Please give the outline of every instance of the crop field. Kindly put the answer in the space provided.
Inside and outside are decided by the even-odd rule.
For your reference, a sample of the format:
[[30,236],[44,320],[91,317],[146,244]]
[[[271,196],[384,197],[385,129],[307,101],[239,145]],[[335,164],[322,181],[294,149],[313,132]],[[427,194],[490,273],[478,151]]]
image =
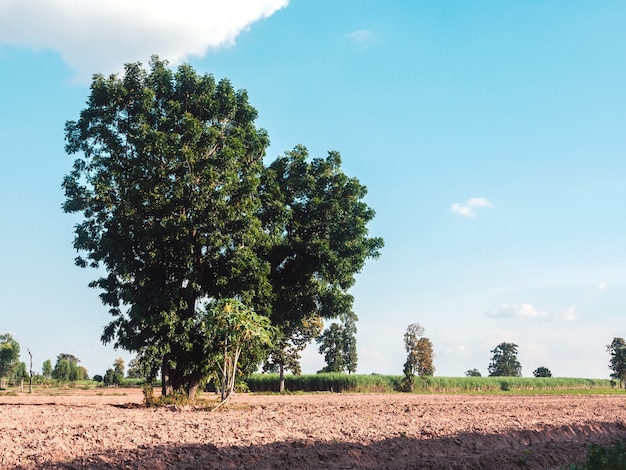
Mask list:
[[[421,393],[481,393],[486,392],[549,393],[553,392],[586,393],[624,393],[622,389],[616,388],[616,384],[611,380],[599,379],[568,378],[478,377],[427,377],[415,380],[415,391]],[[285,390],[295,392],[299,391],[310,392],[320,391],[364,393],[371,392],[390,393],[398,390],[403,376],[384,375],[332,374],[312,374],[296,376],[290,375],[285,376]],[[251,392],[270,392],[279,390],[279,376],[275,374],[254,374],[244,381]]]

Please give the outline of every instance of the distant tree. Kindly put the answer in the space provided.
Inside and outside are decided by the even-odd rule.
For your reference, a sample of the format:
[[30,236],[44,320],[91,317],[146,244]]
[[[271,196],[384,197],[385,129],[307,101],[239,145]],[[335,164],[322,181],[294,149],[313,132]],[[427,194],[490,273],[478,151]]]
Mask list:
[[67,360],[77,365],[80,361],[77,357],[71,354],[63,353],[62,353],[57,356],[57,361],[62,360]]
[[522,368],[521,365],[517,359],[518,345],[513,343],[503,342],[490,351],[493,355],[490,363],[488,367],[489,376],[503,376],[520,377]]
[[88,380],[89,378],[89,374],[87,370],[84,366],[80,365],[78,367],[78,379],[76,380]]
[[470,377],[480,377],[482,376],[479,370],[475,368],[474,369],[468,370],[465,372],[465,376]]
[[128,366],[127,373],[127,377],[135,379],[142,378],[147,378],[149,375],[149,371],[145,364],[142,363],[138,357],[137,357],[130,360]]
[[300,359],[300,355],[309,343],[321,333],[323,326],[323,320],[318,316],[312,315],[298,320],[286,321],[276,335],[273,341],[273,346],[263,366],[263,372],[278,372],[279,376],[279,392],[285,392],[285,371],[289,371],[296,375],[301,375]]
[[315,340],[319,345],[319,352],[324,355],[326,366],[319,371],[320,373],[339,372],[343,372],[345,369],[345,365],[343,351],[343,329],[339,323],[333,323]]
[[107,369],[103,378],[103,382],[105,386],[110,386],[115,384],[115,373],[114,369],[110,368],[111,369]]
[[88,378],[87,370],[83,367],[77,364],[81,361],[73,355],[63,353],[57,356],[57,361],[51,374],[52,378],[64,382],[70,381],[71,382],[81,380]]
[[427,338],[419,338],[416,351],[417,367],[414,369],[419,377],[425,377],[434,375],[435,369],[433,363],[434,355],[432,342]]
[[622,337],[615,337],[612,342],[608,345],[606,347],[610,355],[609,368],[613,371],[610,376],[610,377],[619,381],[620,388],[622,387],[626,378],[626,343]]
[[44,378],[51,378],[52,376],[52,370],[53,372],[52,364],[50,359],[48,359],[43,362],[42,369],[42,374]]
[[427,338],[422,337],[425,331],[421,324],[416,323],[408,325],[404,337],[405,349],[407,353],[407,359],[403,367],[404,377],[402,383],[402,389],[406,391],[412,391],[414,386],[414,379],[416,374],[422,377],[433,375],[435,370],[433,363],[434,354],[431,341]]
[[550,370],[546,367],[541,366],[543,367],[539,367],[533,371],[533,376],[539,378],[543,378],[552,377],[552,374]]
[[114,369],[115,372],[123,375],[125,370],[125,362],[123,358],[119,357],[120,358],[115,359],[113,363]]
[[74,368],[71,366],[77,366],[70,361],[66,359],[59,359],[56,363],[54,368],[52,372],[52,378],[61,381],[70,381],[73,376],[72,369]]
[[344,338],[343,351],[346,370],[349,374],[356,373],[358,361],[357,349],[356,334],[357,330],[356,323],[358,319],[357,315],[352,311],[343,316]]
[[315,340],[319,345],[319,352],[324,355],[326,366],[319,372],[342,372],[355,373],[357,365],[356,338],[356,322],[359,318],[352,312],[340,316],[342,323],[333,323]]
[[104,379],[102,375],[99,375],[97,374],[93,376],[92,380],[99,383],[102,383]]
[[12,375],[12,383],[20,388],[20,390],[23,390],[23,384],[25,379],[29,377],[28,369],[25,362],[18,362],[18,363]]
[[4,388],[7,379],[13,374],[19,363],[20,351],[19,343],[13,338],[11,334],[7,333],[5,334],[0,334],[0,388]]

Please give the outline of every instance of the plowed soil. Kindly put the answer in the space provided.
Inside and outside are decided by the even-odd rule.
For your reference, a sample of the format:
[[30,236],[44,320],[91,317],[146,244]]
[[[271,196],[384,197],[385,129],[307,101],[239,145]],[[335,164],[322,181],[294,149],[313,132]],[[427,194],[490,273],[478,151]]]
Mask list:
[[626,396],[490,396],[379,394],[237,395],[228,406],[214,412],[187,407],[143,408],[141,390],[74,391],[56,395],[43,394],[0,396],[0,469],[74,469],[78,468],[179,469],[213,468],[288,469],[457,469],[559,468],[581,459],[589,443],[605,444],[626,437]]

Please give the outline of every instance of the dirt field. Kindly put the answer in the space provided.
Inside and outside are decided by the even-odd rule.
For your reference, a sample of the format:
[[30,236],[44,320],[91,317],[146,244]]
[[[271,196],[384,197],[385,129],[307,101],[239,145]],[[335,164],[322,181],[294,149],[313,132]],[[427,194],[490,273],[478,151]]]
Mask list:
[[580,459],[588,443],[604,443],[626,438],[626,396],[553,397],[426,395],[393,394],[389,395],[324,394],[279,396],[237,395],[227,408],[213,412],[177,408],[147,409],[139,407],[142,397],[140,390],[119,390],[117,394],[110,391],[71,392],[55,396],[38,395],[0,396],[0,469],[54,468],[59,469],[90,468],[167,469],[171,468],[338,469],[394,469],[411,468],[458,469],[557,468]]

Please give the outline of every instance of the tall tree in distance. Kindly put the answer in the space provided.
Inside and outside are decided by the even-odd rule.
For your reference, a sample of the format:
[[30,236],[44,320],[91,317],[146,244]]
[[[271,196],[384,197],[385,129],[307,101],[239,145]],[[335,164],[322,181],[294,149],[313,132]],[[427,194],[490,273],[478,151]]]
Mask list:
[[198,321],[197,307],[208,299],[235,297],[252,306],[269,294],[268,264],[257,256],[268,240],[255,214],[259,209],[258,187],[268,135],[253,125],[258,113],[249,103],[246,91],[235,91],[228,80],[215,81],[211,75],[199,75],[188,65],[181,65],[174,73],[163,60],[153,57],[148,72],[138,64],[127,64],[123,77],[94,75],[90,97],[78,120],[66,123],[66,152],[77,155],[72,172],[63,181],[66,199],[62,209],[69,213],[82,213],[84,220],[75,227],[74,247],[81,253],[76,259],[77,266],[103,267],[106,274],[89,285],[102,291],[100,297],[114,319],[104,329],[102,340],[124,349],[150,355],[152,364],[160,363],[163,395],[179,391],[190,394],[197,389],[206,372],[192,326]]
[[622,337],[615,337],[611,343],[612,344],[607,345],[607,351],[610,355],[609,369],[613,370],[610,377],[619,381],[619,386],[622,387],[626,378],[626,343]]
[[501,376],[520,377],[522,368],[517,358],[518,349],[518,345],[513,343],[503,342],[491,350],[492,356],[491,362],[488,367],[489,376]]
[[48,359],[43,362],[42,369],[42,374],[44,378],[51,378],[53,369],[52,364],[50,359]]
[[309,343],[321,333],[323,326],[323,321],[319,316],[313,315],[313,316],[291,321],[286,321],[277,332],[273,341],[273,345],[263,366],[264,371],[278,372],[279,376],[279,393],[285,392],[285,371],[289,371],[296,375],[301,375],[300,355]]
[[319,345],[319,350],[320,354],[324,355],[326,366],[319,372],[345,372],[352,373],[356,372],[357,364],[356,337],[356,322],[358,318],[352,311],[340,317],[342,323],[333,323],[315,340]]
[[407,358],[403,369],[404,377],[402,381],[401,388],[405,391],[413,391],[415,380],[415,375],[422,377],[433,375],[435,370],[433,363],[434,353],[431,341],[427,338],[423,337],[425,330],[419,323],[413,323],[408,326],[404,336],[405,349],[407,353]]
[[265,309],[280,332],[275,344],[284,348],[282,353],[274,350],[271,361],[279,367],[292,367],[294,355],[288,352],[295,344],[299,349],[302,339],[311,340],[314,336],[303,330],[302,326],[321,319],[337,318],[352,313],[353,296],[348,292],[355,282],[355,275],[362,270],[368,258],[377,258],[383,245],[382,238],[369,237],[367,225],[376,214],[363,200],[368,190],[355,178],[349,177],[341,170],[341,158],[339,152],[329,152],[327,158],[310,158],[305,146],[296,146],[292,151],[277,159],[265,169],[260,186],[262,203],[259,210],[259,217],[270,241],[265,257],[270,265],[269,282],[272,288],[269,304]]

